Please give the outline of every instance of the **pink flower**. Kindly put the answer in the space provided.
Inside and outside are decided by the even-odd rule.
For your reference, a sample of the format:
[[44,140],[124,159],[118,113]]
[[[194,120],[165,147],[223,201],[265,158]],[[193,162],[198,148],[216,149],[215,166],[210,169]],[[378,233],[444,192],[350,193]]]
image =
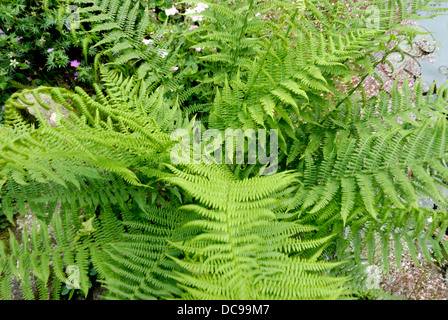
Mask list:
[[199,27],[195,25],[193,25],[189,27],[189,29],[190,31],[195,29]]
[[73,60],[72,62],[71,60],[71,67],[77,68],[80,64],[77,60]]
[[55,49],[51,48],[46,51],[49,53],[51,52]]
[[179,69],[176,65],[175,67],[173,67],[169,70],[173,71],[177,71]]
[[198,47],[196,48],[195,49],[196,52],[199,52],[204,48]]

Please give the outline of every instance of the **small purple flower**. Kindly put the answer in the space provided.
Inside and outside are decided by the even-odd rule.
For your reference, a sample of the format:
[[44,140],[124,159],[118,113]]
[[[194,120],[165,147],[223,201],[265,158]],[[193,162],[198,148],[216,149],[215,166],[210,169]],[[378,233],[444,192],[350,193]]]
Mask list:
[[73,60],[72,62],[71,60],[71,67],[77,68],[80,64],[77,60]]
[[51,48],[46,51],[49,53],[51,52],[55,49]]
[[[2,105],[2,110],[5,110],[5,105]],[[0,28],[0,30],[1,30],[1,29]]]
[[31,82],[33,80],[29,77],[26,78],[26,79]]

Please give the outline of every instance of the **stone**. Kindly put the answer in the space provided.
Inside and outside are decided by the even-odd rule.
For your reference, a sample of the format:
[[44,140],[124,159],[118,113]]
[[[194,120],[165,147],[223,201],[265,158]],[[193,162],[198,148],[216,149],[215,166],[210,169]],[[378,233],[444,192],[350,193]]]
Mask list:
[[[51,107],[50,111],[39,105],[32,93],[26,93],[24,95],[27,101],[32,102],[38,106],[39,111],[43,117],[43,118],[47,119],[49,125],[53,127],[57,126],[56,119],[57,118],[56,107],[58,108],[61,113],[63,117],[69,119],[69,115],[70,111],[63,106],[55,102],[49,95],[45,94],[40,94],[40,97],[44,103]],[[30,106],[26,108],[29,114],[36,116],[36,114],[34,106]]]

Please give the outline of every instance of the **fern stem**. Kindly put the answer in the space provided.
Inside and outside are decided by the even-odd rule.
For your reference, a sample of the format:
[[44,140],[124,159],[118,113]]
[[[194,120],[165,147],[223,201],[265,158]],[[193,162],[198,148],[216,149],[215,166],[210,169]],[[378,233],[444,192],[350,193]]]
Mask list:
[[[266,61],[267,56],[274,42],[275,37],[279,31],[280,31],[287,21],[285,21],[277,30],[273,35],[270,43],[262,59],[261,65],[258,70],[256,74],[252,80],[247,91],[248,94],[250,92],[253,85],[257,79]],[[298,12],[299,8],[296,8],[296,9],[291,17],[290,21],[294,20]],[[288,28],[286,31],[286,37],[290,31],[291,28],[291,24],[289,24]],[[247,97],[247,94],[246,94],[243,101],[246,101]]]
[[231,73],[233,73],[235,66],[239,53],[239,47],[241,40],[242,37],[247,25],[248,20],[248,16],[252,9],[254,2],[254,0],[251,0],[250,3],[249,8],[245,16],[245,19],[238,38],[237,37],[237,41],[233,59],[233,64],[231,69]]

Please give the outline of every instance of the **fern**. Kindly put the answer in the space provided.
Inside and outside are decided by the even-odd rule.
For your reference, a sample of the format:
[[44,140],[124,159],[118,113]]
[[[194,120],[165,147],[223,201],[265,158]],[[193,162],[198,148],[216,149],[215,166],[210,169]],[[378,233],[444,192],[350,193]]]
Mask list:
[[229,171],[220,167],[205,167],[189,166],[183,172],[171,167],[176,176],[164,179],[187,191],[198,203],[183,205],[180,209],[195,213],[199,219],[190,221],[184,226],[197,227],[205,231],[172,244],[187,254],[187,259],[172,258],[180,265],[188,270],[191,274],[179,274],[176,278],[193,299],[298,299],[333,298],[344,292],[340,280],[319,275],[324,271],[336,265],[291,256],[308,248],[318,247],[322,242],[318,240],[310,241],[303,241],[292,237],[314,229],[278,219],[276,209],[282,199],[275,195],[294,181],[294,175],[286,172],[268,177],[262,177],[239,180]]
[[[431,88],[425,98],[421,83],[411,92],[407,82],[369,98],[363,85],[368,76],[377,77],[377,67],[392,54],[403,55],[399,45],[412,41],[416,31],[399,25],[405,19],[414,19],[418,11],[428,9],[429,1],[369,1],[378,8],[381,19],[377,28],[369,28],[365,2],[315,1],[300,1],[294,4],[283,1],[210,2],[195,30],[175,31],[168,18],[163,23],[149,11],[148,3],[125,0],[75,0],[65,2],[79,5],[84,56],[92,49],[99,50],[93,61],[98,79],[91,94],[77,86],[74,91],[43,86],[14,93],[5,104],[5,125],[0,128],[0,191],[2,215],[14,224],[15,213],[35,215],[35,225],[18,240],[11,232],[9,244],[0,243],[0,296],[10,300],[12,285],[19,282],[25,299],[57,298],[73,267],[79,277],[79,287],[87,296],[89,262],[98,272],[98,278],[108,299],[331,299],[383,294],[366,286],[366,269],[380,263],[387,270],[392,249],[399,259],[405,242],[417,264],[419,251],[427,261],[442,265],[447,257],[446,183],[448,179],[446,127],[447,87]],[[261,177],[258,164],[206,165],[170,165],[171,132],[176,129],[194,130],[195,121],[201,121],[201,129],[278,129],[278,173]],[[422,207],[421,198],[432,198],[438,209]],[[179,13],[183,26],[187,30],[191,15]],[[63,24],[63,11],[59,11],[59,24]],[[192,6],[185,0],[183,8]]]

